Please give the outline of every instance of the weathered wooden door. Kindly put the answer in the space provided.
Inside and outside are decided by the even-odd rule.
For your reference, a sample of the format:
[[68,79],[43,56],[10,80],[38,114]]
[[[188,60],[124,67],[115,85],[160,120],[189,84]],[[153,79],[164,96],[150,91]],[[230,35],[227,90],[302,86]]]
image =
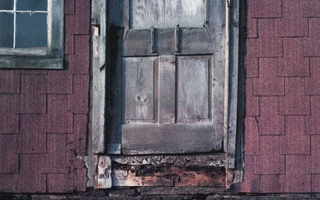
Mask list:
[[141,154],[175,154],[209,152],[222,150],[223,136],[222,127],[223,119],[223,93],[221,87],[223,80],[221,69],[222,64],[217,55],[223,51],[223,47],[216,45],[222,43],[222,28],[224,13],[224,5],[222,1],[192,0],[109,0],[108,5],[108,32],[109,36],[108,45],[109,59],[107,75],[107,107],[108,153],[122,153],[126,155]]

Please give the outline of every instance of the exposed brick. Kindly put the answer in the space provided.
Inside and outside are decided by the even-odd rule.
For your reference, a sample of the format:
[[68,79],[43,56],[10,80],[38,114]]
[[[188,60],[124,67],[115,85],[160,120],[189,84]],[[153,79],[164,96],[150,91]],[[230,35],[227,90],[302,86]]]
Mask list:
[[46,109],[46,96],[41,94],[40,93],[45,83],[44,75],[22,75],[21,77],[22,83],[21,88],[22,86],[20,101],[18,99],[18,105],[17,105],[20,109],[20,113],[44,113]]
[[284,175],[260,175],[260,192],[263,193],[279,193],[283,191]]
[[285,130],[286,134],[281,136],[280,138],[281,142],[281,154],[310,154],[310,147],[311,145],[310,140],[310,136],[306,134],[306,130],[305,117],[303,116],[286,116],[285,121]]
[[20,76],[16,71],[10,70],[2,70],[0,74],[0,93],[20,93]]
[[8,95],[6,94],[0,94],[0,113],[7,112],[9,111],[9,106]]
[[260,115],[257,119],[259,130],[259,134],[262,135],[277,135],[284,134],[284,117],[279,115],[278,110],[278,101],[277,97],[260,97]]
[[70,102],[69,95],[48,95],[48,109],[47,114],[43,115],[42,120],[42,132],[47,133],[70,133],[72,132],[73,116],[71,112],[70,111]]
[[28,69],[22,70],[24,69],[20,69],[16,71],[18,74],[23,75],[46,75],[48,72],[48,70],[40,69],[42,70],[36,70]]
[[319,0],[303,0],[303,16],[306,17],[320,17],[320,4]]
[[318,58],[310,58],[310,77],[307,77],[306,80],[306,94],[309,95],[320,95],[320,86],[319,88],[320,82],[320,59]]
[[45,83],[42,88],[41,93],[64,94],[66,94],[71,93],[72,79],[72,77],[68,72],[64,71],[50,71],[46,77],[45,75],[44,81]]
[[259,191],[260,180],[259,179],[259,175],[255,175],[255,156],[245,156],[244,179],[244,181],[241,186],[241,192],[250,193],[258,193]]
[[75,24],[76,20],[74,19],[76,19],[75,15],[65,15],[65,32],[67,35],[71,35],[75,34],[76,30],[76,22]]
[[308,36],[308,19],[279,19],[277,22],[276,26],[277,28],[277,32],[278,36],[284,37],[291,37],[304,36]]
[[72,113],[87,113],[88,111],[88,104],[89,84],[89,76],[87,75],[74,75],[73,78],[73,93],[71,96],[71,109]]
[[247,56],[246,59],[246,77],[249,78],[254,77],[258,77],[259,75],[259,62],[258,58],[254,58]]
[[249,3],[253,8],[253,17],[262,18],[282,17],[281,16],[281,1],[277,0],[250,0]]
[[311,184],[310,167],[310,160],[309,156],[299,155],[289,155],[291,156],[286,156],[286,173],[285,177],[286,183],[284,187],[284,192],[290,193],[294,193],[301,192],[299,193],[307,192],[311,192]]
[[75,5],[75,1],[73,0],[67,0],[69,1],[65,1],[65,8],[64,13],[67,14],[74,14],[75,10],[75,6],[73,5]]
[[74,150],[77,155],[81,156],[85,156],[86,154],[86,141],[87,133],[88,117],[85,115],[79,114],[75,114],[74,117],[74,128],[73,134],[71,134],[67,135],[68,141],[68,147],[70,150]]
[[282,0],[282,10],[283,16],[281,17],[288,19],[295,18],[293,19],[303,18],[303,8],[305,7],[305,3],[307,3],[303,0]]
[[258,78],[254,78],[254,94],[257,95],[284,95],[284,79],[280,77],[278,77],[279,73],[279,69],[278,64],[279,66],[278,59],[276,58],[260,58],[259,61],[259,71],[260,77]]
[[279,98],[280,107],[279,108],[280,114],[287,115],[309,115],[310,113],[310,101],[309,97],[305,95],[305,79],[303,78],[295,78],[289,77],[291,78],[285,78],[285,96]]
[[320,56],[320,39],[319,41],[320,33],[320,18],[310,18],[309,21],[309,37],[304,37],[303,42],[303,50],[304,56]]
[[14,192],[13,187],[14,186],[12,182],[12,176],[14,175],[10,174],[1,174],[0,172],[0,191],[3,193],[9,193]]
[[75,43],[74,39],[74,35],[68,34],[66,35],[65,36],[65,54],[72,54],[76,53],[74,51],[75,44],[73,43]]
[[312,170],[311,170],[313,174],[316,173],[320,173],[320,141],[320,135],[312,135],[311,138],[311,162]]
[[311,114],[310,116],[306,116],[306,125],[307,133],[310,134],[320,134],[320,125],[319,121],[320,117],[320,96],[312,96],[311,99]]
[[[276,19],[272,19],[268,18],[269,19],[259,19],[258,22],[258,32],[259,38],[275,38],[277,37],[276,24],[277,20]],[[274,31],[269,31],[272,30]]]
[[90,1],[84,0],[78,0],[76,1],[75,2],[75,17],[76,17],[74,22],[78,22],[76,23],[75,24],[76,29],[75,32],[77,34],[89,34],[90,24]]
[[14,191],[17,193],[42,193],[46,192],[46,174],[42,174],[40,173],[40,169],[44,167],[42,162],[41,161],[43,154],[21,154],[20,157],[20,174],[17,174],[13,176],[13,183],[16,187]]
[[66,173],[68,174],[49,174],[47,175],[48,181],[47,179],[48,188],[48,192],[51,193],[73,193],[76,189],[76,180],[75,174],[71,173]]
[[77,168],[76,173],[77,174],[76,177],[77,181],[76,182],[77,186],[77,190],[80,191],[86,191],[87,187],[86,185],[87,181],[87,169],[84,162],[81,160],[76,160],[75,165],[73,165]]
[[257,24],[257,19],[248,18],[247,23],[247,38],[256,38],[258,37]]
[[43,155],[40,162],[41,162],[41,173],[59,173],[64,174],[68,173],[71,169],[72,167],[70,161],[72,157],[72,153],[74,153],[67,149],[67,136],[64,134],[47,134],[47,154]]
[[283,76],[309,76],[309,62],[308,58],[303,57],[302,41],[304,41],[300,38],[285,38],[283,39],[284,45],[284,58],[279,58],[280,71],[280,75]]
[[311,192],[315,192],[319,193],[320,189],[320,175],[312,175],[311,178],[311,183],[312,187],[311,188]]
[[259,115],[259,98],[253,95],[253,80],[251,79],[247,79],[246,82],[246,116],[255,116]]
[[75,74],[89,74],[90,59],[89,42],[89,36],[87,35],[76,35],[74,39],[75,39],[75,55],[73,56],[69,56],[68,58],[70,70],[69,72]]
[[19,115],[10,113],[1,113],[0,116],[0,134],[3,133],[18,133],[19,131]]
[[46,153],[46,136],[45,134],[41,134],[41,118],[39,114],[27,114],[25,115],[20,115],[20,134],[15,136],[17,136],[16,142],[17,148],[16,152],[19,153]]
[[[0,174],[3,173],[18,173],[18,163],[19,163],[18,159],[18,155],[14,154],[16,143],[14,139],[15,137],[12,135],[0,135],[0,150],[1,154],[0,165]],[[1,190],[1,178],[0,180],[0,192]]]
[[246,156],[251,155],[259,155],[259,135],[258,124],[257,120],[253,117],[246,117],[245,122],[245,134],[244,151]]
[[285,161],[284,156],[280,155],[280,147],[279,136],[260,136],[260,154],[261,155],[256,158],[255,167],[255,173],[258,174],[284,174]]
[[292,37],[299,36],[308,36],[308,20],[307,18],[303,18],[303,9],[305,2],[302,0],[285,0],[282,2],[283,8],[283,18],[277,20],[277,32],[278,36],[288,36]]

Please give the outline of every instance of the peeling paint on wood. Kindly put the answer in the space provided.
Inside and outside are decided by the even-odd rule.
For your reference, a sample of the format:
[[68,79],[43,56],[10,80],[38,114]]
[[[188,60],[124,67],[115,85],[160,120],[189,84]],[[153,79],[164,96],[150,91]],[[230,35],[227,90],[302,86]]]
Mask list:
[[212,187],[217,186],[225,186],[225,176],[226,176],[224,167],[193,167],[171,166],[165,164],[160,166],[144,165],[140,166],[120,165],[114,165],[112,176],[112,182],[113,186],[179,186],[208,186]]
[[225,156],[222,152],[221,154],[209,155],[168,156],[116,156],[112,157],[113,166],[112,181],[113,186],[198,186],[196,187],[205,186],[216,187],[221,186],[225,186],[225,181],[226,173],[224,165]]
[[187,167],[192,166],[196,166],[203,167],[201,166],[214,167],[224,167],[225,165],[225,156],[224,152],[219,154],[209,155],[195,155],[175,156],[171,155],[149,156],[114,156],[111,158],[113,162],[119,165],[133,165],[131,166],[140,165],[148,165],[159,166],[163,164],[179,166],[185,166]]
[[112,187],[111,172],[111,161],[110,157],[106,156],[99,156],[98,167],[98,172],[97,187],[95,188],[101,189],[110,188]]

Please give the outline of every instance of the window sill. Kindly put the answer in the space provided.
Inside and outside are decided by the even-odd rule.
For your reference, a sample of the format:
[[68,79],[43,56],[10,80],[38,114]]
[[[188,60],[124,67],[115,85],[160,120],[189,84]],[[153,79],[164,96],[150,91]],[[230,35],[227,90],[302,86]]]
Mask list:
[[40,57],[35,57],[37,56],[31,57],[15,57],[11,56],[9,57],[0,57],[0,69],[63,69],[64,62],[63,58]]

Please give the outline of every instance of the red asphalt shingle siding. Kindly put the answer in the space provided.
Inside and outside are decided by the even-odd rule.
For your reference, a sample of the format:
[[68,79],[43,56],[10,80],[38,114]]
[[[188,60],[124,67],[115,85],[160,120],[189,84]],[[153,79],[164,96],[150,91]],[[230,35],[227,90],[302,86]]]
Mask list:
[[65,63],[64,70],[1,70],[0,77],[0,150],[1,154],[0,167],[0,192],[25,193],[56,193],[82,191],[86,190],[86,170],[83,162],[75,156],[84,156],[86,152],[86,143],[88,120],[89,78],[89,56],[90,0],[65,0],[65,6]]
[[247,50],[246,57],[246,108],[245,131],[245,158],[244,181],[241,192],[256,193],[299,193],[320,192],[320,150],[319,146],[320,138],[320,111],[320,28],[320,0],[248,0],[248,18],[247,22],[248,30],[246,46]]

